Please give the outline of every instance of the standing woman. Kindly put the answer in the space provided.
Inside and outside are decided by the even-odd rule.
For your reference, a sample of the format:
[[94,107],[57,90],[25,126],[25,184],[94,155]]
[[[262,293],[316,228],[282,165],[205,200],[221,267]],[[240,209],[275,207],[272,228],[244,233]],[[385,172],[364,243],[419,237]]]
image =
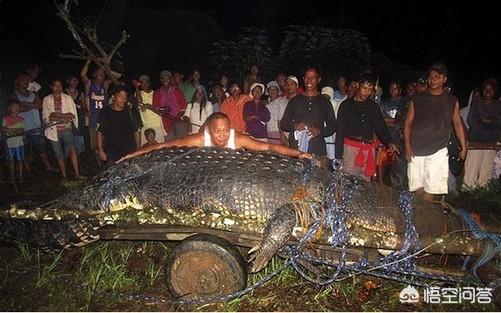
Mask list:
[[213,107],[210,101],[207,101],[204,88],[199,86],[195,91],[191,102],[187,106],[186,110],[183,117],[183,121],[187,124],[188,132],[192,134],[198,133],[200,127],[204,124],[207,117],[213,113]]
[[51,144],[61,172],[63,179],[67,179],[63,148],[65,152],[69,153],[74,174],[75,179],[85,179],[85,177],[80,175],[78,164],[78,157],[75,145],[75,141],[72,129],[72,122],[77,129],[78,127],[78,117],[75,104],[71,96],[63,93],[63,88],[62,81],[58,79],[53,79],[50,85],[52,93],[43,99],[43,119],[45,123],[52,121],[62,122],[55,126],[50,127],[45,130],[45,135]]
[[261,99],[264,89],[264,85],[260,83],[254,83],[250,89],[250,95],[253,99],[245,104],[243,110],[243,117],[246,123],[246,132],[251,136],[258,140],[262,141],[267,142],[268,140],[267,122],[270,121],[270,112],[266,106],[266,103]]

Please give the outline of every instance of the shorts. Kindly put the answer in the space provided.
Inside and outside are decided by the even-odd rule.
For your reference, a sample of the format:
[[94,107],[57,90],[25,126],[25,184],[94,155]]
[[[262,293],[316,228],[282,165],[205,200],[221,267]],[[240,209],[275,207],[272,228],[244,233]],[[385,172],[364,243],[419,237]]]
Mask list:
[[40,135],[29,135],[25,137],[25,146],[35,146],[37,151],[39,154],[46,153],[46,141],[45,137],[44,137]]
[[[65,130],[61,131],[58,131],[58,141],[54,141],[50,140],[54,153],[56,160],[60,160],[64,159],[64,155],[69,153],[70,149],[75,147],[75,143],[74,136],[71,130]],[[64,148],[64,154],[63,151],[63,146]]]
[[9,147],[7,150],[7,159],[14,161],[12,160],[20,161],[24,160],[25,156],[24,151],[24,146],[19,146],[17,147]]
[[[75,136],[74,134],[74,141],[77,152],[77,154],[80,154],[85,151],[85,140],[83,135],[79,135]],[[68,156],[67,154],[64,155]]]
[[449,164],[447,146],[430,155],[426,156],[414,156],[408,164],[407,175],[408,173],[409,189],[412,192],[424,187],[424,191],[430,194],[448,194],[448,186]]

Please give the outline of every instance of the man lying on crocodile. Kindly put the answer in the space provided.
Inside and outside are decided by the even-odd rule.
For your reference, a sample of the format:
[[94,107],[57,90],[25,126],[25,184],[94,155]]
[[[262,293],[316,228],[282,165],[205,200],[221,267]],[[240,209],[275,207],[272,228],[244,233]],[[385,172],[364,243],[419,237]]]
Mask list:
[[257,151],[271,151],[279,153],[285,156],[296,157],[302,159],[310,159],[313,157],[308,153],[303,152],[280,145],[268,143],[256,140],[244,134],[238,132],[230,128],[230,122],[228,117],[223,113],[218,112],[213,114],[207,118],[206,127],[202,127],[199,133],[176,139],[166,142],[142,148],[121,158],[117,163],[121,162],[128,159],[143,155],[152,151],[172,147],[215,147],[237,149],[245,149]]

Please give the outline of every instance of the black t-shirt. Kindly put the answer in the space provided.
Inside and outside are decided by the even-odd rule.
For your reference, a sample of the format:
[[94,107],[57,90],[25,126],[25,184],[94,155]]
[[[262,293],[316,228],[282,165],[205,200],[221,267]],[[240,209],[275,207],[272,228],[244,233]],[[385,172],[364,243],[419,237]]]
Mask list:
[[453,114],[455,106],[457,102],[457,98],[444,91],[441,95],[433,95],[427,92],[414,96],[413,100],[414,108],[414,118],[411,129],[410,136],[410,141],[413,152],[417,156],[425,156],[430,155],[447,146],[451,138]]
[[321,130],[321,134],[318,136],[310,139],[308,147],[308,152],[322,156],[326,155],[326,146],[324,138],[333,134],[335,130],[336,119],[334,113],[333,107],[329,101],[321,95],[310,97],[301,94],[291,99],[288,104],[283,115],[280,126],[282,130],[289,132],[289,145],[293,148],[298,148],[298,143],[294,138],[294,123],[302,122],[309,127],[315,127]]
[[354,98],[350,98],[341,103],[338,113],[335,152],[337,159],[342,159],[344,151],[344,138],[367,142],[372,142],[375,138],[375,134],[383,143],[388,144],[393,142],[379,107],[377,103],[371,100],[360,102],[354,100]]
[[113,158],[118,158],[134,151],[136,147],[134,133],[138,128],[132,117],[130,110],[127,106],[123,111],[114,111],[111,106],[106,106],[101,111],[99,115],[97,130],[103,134],[104,138],[106,152],[113,155]]

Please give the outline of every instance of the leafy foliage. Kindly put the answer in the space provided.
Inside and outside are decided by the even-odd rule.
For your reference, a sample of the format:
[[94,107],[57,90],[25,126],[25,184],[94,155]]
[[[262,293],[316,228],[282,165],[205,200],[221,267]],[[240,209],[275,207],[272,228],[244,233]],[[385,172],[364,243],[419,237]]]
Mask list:
[[275,63],[272,54],[272,50],[269,44],[269,40],[265,31],[254,27],[244,28],[240,36],[235,41],[231,40],[224,40],[218,41],[213,44],[213,48],[209,53],[209,63],[213,73],[225,73],[231,77],[241,82],[250,69],[253,64],[257,64],[262,68],[268,71],[272,70]]
[[279,58],[281,65],[294,72],[301,71],[304,66],[309,65],[315,65],[320,67],[325,71],[331,73],[341,72],[345,73],[354,71],[359,72],[369,66],[371,60],[372,52],[368,42],[368,38],[363,34],[357,31],[346,29],[337,29],[314,26],[310,26],[290,25],[285,32],[285,38],[281,46],[279,53]]
[[223,40],[215,42],[209,54],[209,63],[213,73],[225,73],[240,81],[244,78],[252,64],[258,64],[261,68],[265,77],[274,77],[278,68],[289,73],[301,73],[306,66],[314,65],[319,67],[326,73],[333,75],[355,75],[368,68],[372,67],[381,68],[376,63],[383,59],[386,67],[390,61],[372,52],[367,36],[355,30],[328,28],[312,26],[289,25],[284,32],[285,36],[278,51],[273,51],[270,46],[268,37],[265,31],[254,27],[244,29],[241,35],[235,40]]

